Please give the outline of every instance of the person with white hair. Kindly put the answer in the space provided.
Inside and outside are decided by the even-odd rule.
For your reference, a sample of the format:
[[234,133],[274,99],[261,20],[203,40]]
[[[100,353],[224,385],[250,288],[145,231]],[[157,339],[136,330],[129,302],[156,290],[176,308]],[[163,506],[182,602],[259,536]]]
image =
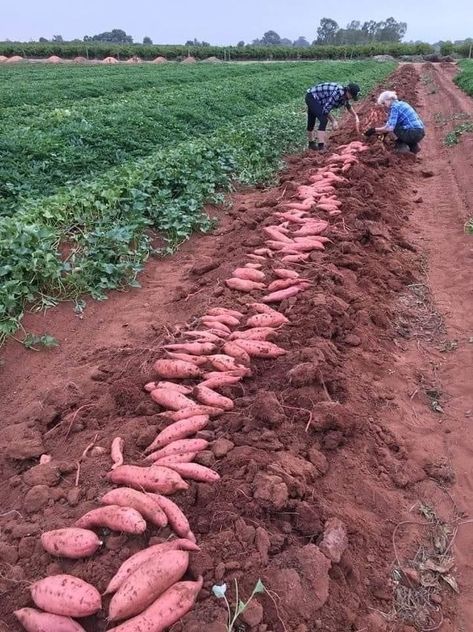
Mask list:
[[425,130],[424,125],[420,117],[413,107],[406,102],[398,99],[396,92],[392,91],[384,91],[379,96],[377,100],[378,105],[383,106],[389,113],[388,119],[385,125],[381,127],[374,127],[370,128],[365,132],[365,136],[369,137],[378,134],[394,133],[397,139],[395,145],[395,150],[404,153],[410,152],[417,154],[420,150],[419,142],[425,137]]

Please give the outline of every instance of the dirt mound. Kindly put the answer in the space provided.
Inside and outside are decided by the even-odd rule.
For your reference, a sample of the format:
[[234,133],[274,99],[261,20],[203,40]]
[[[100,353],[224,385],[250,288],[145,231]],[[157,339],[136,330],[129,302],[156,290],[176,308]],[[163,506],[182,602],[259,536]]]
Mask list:
[[6,60],[6,63],[16,63],[21,62],[26,60],[23,57],[19,56],[16,55],[11,57]]
[[117,64],[119,63],[117,59],[109,56],[109,57],[104,58],[102,61],[103,64]]
[[215,56],[211,56],[203,60],[204,63],[222,63],[222,60]]
[[187,56],[187,57],[183,59],[181,63],[190,64],[196,63],[197,61],[195,57],[191,56]]
[[153,61],[153,63],[160,64],[167,63],[168,60],[165,57],[161,56],[157,56]]
[[55,63],[53,64],[61,63],[62,61],[62,59],[60,57],[56,56],[52,55],[54,56],[50,56],[46,61],[49,63]]
[[0,55],[0,63],[3,62],[7,61],[8,58],[6,56]]

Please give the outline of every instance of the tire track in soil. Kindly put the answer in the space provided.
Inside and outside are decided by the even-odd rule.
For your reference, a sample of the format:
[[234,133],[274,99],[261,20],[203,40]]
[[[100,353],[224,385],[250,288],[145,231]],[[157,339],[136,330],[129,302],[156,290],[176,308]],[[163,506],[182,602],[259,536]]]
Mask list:
[[[433,460],[446,449],[436,417],[411,395],[414,371],[407,344],[396,332],[395,322],[411,314],[400,301],[407,285],[419,280],[420,258],[408,239],[411,179],[416,167],[410,157],[391,156],[382,146],[374,146],[349,173],[349,182],[338,189],[344,212],[328,233],[334,242],[300,269],[315,282],[301,299],[281,304],[292,323],[276,342],[290,351],[282,360],[257,362],[253,379],[226,393],[235,398],[236,410],[210,426],[205,436],[214,442],[200,461],[218,470],[223,479],[217,486],[194,485],[177,499],[189,519],[203,551],[192,559],[190,574],[204,573],[205,586],[195,610],[172,629],[176,632],[221,632],[226,611],[209,594],[213,582],[239,580],[241,593],[248,596],[259,576],[276,592],[275,602],[262,596],[263,622],[241,628],[263,632],[288,632],[334,631],[412,632],[412,628],[401,623],[388,625],[378,613],[390,611],[393,590],[389,580],[393,559],[392,532],[400,520],[412,518],[410,510],[421,494],[432,498],[443,495],[431,481]],[[82,321],[72,321],[66,305],[48,314],[49,330],[64,342],[50,354],[30,354],[10,342],[5,351],[1,391],[4,402],[2,430],[15,461],[2,454],[0,490],[3,510],[20,512],[0,517],[0,619],[7,630],[19,631],[10,608],[28,605],[27,581],[60,571],[79,575],[102,590],[123,559],[157,538],[169,536],[166,530],[135,537],[104,533],[105,550],[88,561],[55,561],[40,550],[38,534],[43,530],[65,526],[96,505],[96,500],[109,487],[103,477],[110,465],[108,455],[88,458],[82,465],[79,489],[74,489],[77,457],[97,434],[97,443],[107,448],[117,433],[127,438],[126,461],[139,462],[143,448],[153,439],[161,423],[142,387],[152,376],[151,367],[163,338],[172,327],[203,313],[210,304],[244,307],[245,302],[221,284],[249,250],[264,241],[258,226],[272,223],[271,216],[324,161],[323,155],[291,156],[276,188],[235,194],[231,210],[224,216],[217,234],[194,238],[173,258],[147,266],[142,290],[112,296],[104,305],[93,305]],[[349,548],[326,575],[318,549],[327,519],[341,519],[348,531]],[[411,68],[402,68],[390,83],[409,98],[417,80]],[[422,534],[411,533],[398,542],[399,555],[408,559]],[[42,450],[51,454],[58,466],[30,470]],[[43,485],[43,506],[33,510],[31,485]],[[104,617],[84,621],[87,632],[106,630]],[[421,429],[407,434],[404,420],[428,417]],[[27,316],[26,327],[38,326],[43,316]],[[307,365],[298,378],[289,372],[303,362]],[[342,143],[348,139],[347,131],[333,136]],[[444,608],[448,616],[452,608],[446,594]],[[306,433],[308,409],[314,421]],[[426,439],[429,447],[422,453],[419,447]],[[87,405],[74,421],[72,413]]]
[[[456,483],[452,491],[459,510],[465,512],[465,518],[471,518],[473,507],[473,439],[471,435],[471,421],[473,417],[473,346],[471,342],[473,327],[473,238],[464,233],[463,227],[466,220],[473,215],[473,135],[465,135],[457,146],[446,148],[443,143],[446,133],[455,123],[445,127],[436,122],[436,113],[448,119],[453,115],[463,113],[471,116],[473,100],[461,91],[452,81],[456,71],[455,65],[437,65],[426,64],[415,66],[420,75],[430,75],[433,81],[432,88],[424,84],[420,89],[421,110],[429,131],[423,144],[422,169],[434,172],[432,177],[423,179],[418,191],[424,200],[417,207],[412,219],[422,237],[420,242],[427,254],[427,277],[434,301],[443,317],[446,328],[445,340],[456,341],[457,347],[450,352],[444,353],[429,349],[427,359],[435,369],[435,379],[444,393],[446,415],[441,426],[444,432],[444,448],[446,461],[456,474]],[[473,524],[466,524],[459,529],[455,542],[455,551],[460,589],[457,617],[452,627],[441,628],[464,632],[471,629],[473,618]]]

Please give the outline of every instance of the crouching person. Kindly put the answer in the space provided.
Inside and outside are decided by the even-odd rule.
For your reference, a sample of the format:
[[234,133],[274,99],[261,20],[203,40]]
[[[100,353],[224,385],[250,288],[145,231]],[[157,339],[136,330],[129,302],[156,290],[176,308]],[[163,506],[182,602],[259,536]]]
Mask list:
[[391,91],[383,91],[378,98],[377,103],[385,108],[389,113],[387,123],[381,127],[372,127],[365,132],[365,135],[369,137],[375,134],[384,134],[391,131],[396,137],[395,150],[404,154],[410,152],[417,154],[420,150],[419,142],[425,137],[425,130],[424,125],[420,117],[413,107],[406,102],[399,100],[395,92]]

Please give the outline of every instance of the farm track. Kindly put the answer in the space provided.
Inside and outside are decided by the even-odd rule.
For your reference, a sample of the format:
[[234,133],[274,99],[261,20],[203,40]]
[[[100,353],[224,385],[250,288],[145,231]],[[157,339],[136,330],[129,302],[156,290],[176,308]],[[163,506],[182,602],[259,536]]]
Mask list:
[[[462,149],[441,150],[441,131],[434,130],[433,113],[465,106],[445,70],[403,67],[392,80],[400,95],[415,103],[417,82],[423,71],[434,73],[438,92],[429,96],[425,84],[417,86],[430,131],[419,162],[374,145],[348,174],[349,183],[337,189],[344,213],[329,231],[333,244],[301,269],[315,284],[300,298],[282,306],[292,323],[277,341],[290,352],[284,359],[258,362],[254,377],[232,391],[237,409],[212,425],[209,439],[221,441],[203,457],[223,478],[215,487],[196,485],[176,499],[188,516],[203,551],[192,559],[191,573],[204,572],[205,588],[196,607],[172,632],[223,632],[224,609],[209,593],[213,582],[238,580],[242,593],[248,596],[259,576],[273,592],[273,600],[263,596],[264,619],[259,627],[241,629],[262,632],[362,632],[413,632],[413,626],[383,618],[393,607],[392,565],[407,564],[425,540],[425,528],[414,525],[398,528],[400,521],[420,522],[419,502],[429,505],[449,525],[473,505],[468,411],[473,411],[471,386],[473,326],[471,312],[471,243],[462,231],[470,183],[462,165]],[[145,545],[149,539],[108,535],[104,551],[87,562],[55,562],[41,551],[37,535],[43,530],[67,525],[90,508],[108,486],[103,477],[109,467],[108,455],[87,459],[81,466],[78,499],[73,492],[77,458],[94,438],[106,448],[118,433],[126,438],[126,460],[139,462],[141,451],[156,434],[156,409],[142,390],[163,339],[178,326],[202,314],[209,305],[235,306],[235,296],[222,283],[250,249],[264,241],[260,229],[324,161],[324,156],[291,156],[277,188],[235,193],[229,212],[211,209],[222,217],[215,234],[192,238],[173,258],[149,263],[142,277],[142,289],[112,296],[106,303],[89,305],[82,320],[71,315],[71,305],[62,305],[44,316],[30,315],[23,321],[28,330],[48,331],[62,341],[59,349],[33,354],[11,341],[4,350],[0,390],[3,411],[0,464],[2,512],[19,512],[0,517],[0,617],[5,630],[18,631],[10,607],[28,605],[28,582],[59,570],[76,573],[102,590],[113,572],[129,553]],[[427,615],[434,624],[444,617],[443,631],[467,632],[473,609],[472,527],[460,527],[455,542],[460,589],[457,620],[448,588],[438,593],[444,604]],[[317,550],[326,520],[338,517],[347,527],[349,548],[325,575]],[[36,471],[34,481],[22,475],[38,461],[29,457],[43,450],[62,463],[56,481]],[[25,496],[32,484],[47,484],[47,506],[36,513]],[[310,383],[289,382],[288,371],[305,361],[318,368]],[[433,411],[426,391],[436,388],[445,414]],[[106,627],[103,619],[85,622],[86,631],[102,632]],[[333,141],[347,142],[347,132],[339,132]],[[6,450],[22,459],[7,459]],[[457,339],[457,348],[445,343]],[[451,497],[459,504],[453,512]]]

